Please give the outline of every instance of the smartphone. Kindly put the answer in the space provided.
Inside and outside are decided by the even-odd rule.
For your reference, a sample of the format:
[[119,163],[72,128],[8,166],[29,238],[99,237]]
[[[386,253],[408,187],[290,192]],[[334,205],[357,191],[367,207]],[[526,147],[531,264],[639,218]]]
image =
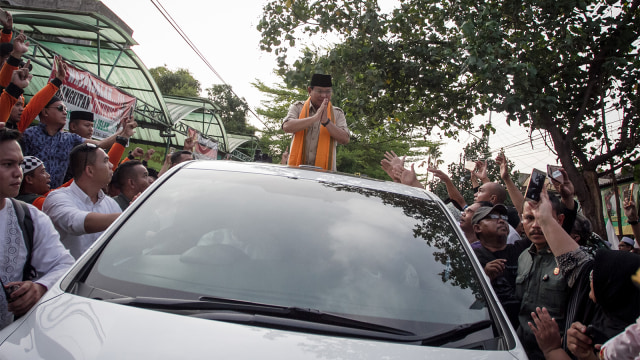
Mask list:
[[546,174],[539,170],[534,168],[532,171],[527,188],[525,194],[525,199],[531,200],[536,202],[540,200],[540,194],[545,184]]
[[465,160],[465,164],[464,165],[465,169],[470,170],[468,171],[473,171],[475,169],[476,165],[476,164],[474,161],[470,160]]
[[555,165],[547,165],[547,173],[549,177],[553,180],[560,182],[564,181],[563,180],[563,176],[559,169],[563,167]]
[[594,346],[596,344],[604,344],[609,338],[608,336],[598,329],[592,325],[588,325],[586,330],[585,335],[589,336],[593,342]]
[[631,190],[632,189],[628,188],[623,191],[623,202],[629,201],[631,198]]
[[633,197],[636,185],[635,183],[631,183],[629,187],[629,197],[626,199],[630,201],[633,200]]
[[175,147],[170,147],[169,152],[171,154],[173,154],[175,151],[176,150]]

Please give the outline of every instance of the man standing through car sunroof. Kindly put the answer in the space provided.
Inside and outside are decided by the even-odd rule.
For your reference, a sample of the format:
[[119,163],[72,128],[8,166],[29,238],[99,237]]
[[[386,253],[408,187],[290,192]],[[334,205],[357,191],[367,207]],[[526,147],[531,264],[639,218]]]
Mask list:
[[10,199],[18,195],[23,175],[20,165],[23,157],[19,143],[20,134],[17,130],[0,129],[0,281],[4,291],[0,291],[0,330],[11,323],[15,316],[20,316],[26,313],[67,270],[74,263],[74,259],[59,241],[59,236],[49,218],[43,213],[31,205]]
[[316,166],[328,170],[336,170],[336,143],[345,144],[349,142],[350,136],[343,110],[332,105],[330,100],[332,95],[332,75],[314,74],[307,90],[310,97],[305,101],[298,101],[291,106],[286,117],[283,122],[282,127],[285,132],[294,134],[289,154],[288,164],[293,166],[306,165]]

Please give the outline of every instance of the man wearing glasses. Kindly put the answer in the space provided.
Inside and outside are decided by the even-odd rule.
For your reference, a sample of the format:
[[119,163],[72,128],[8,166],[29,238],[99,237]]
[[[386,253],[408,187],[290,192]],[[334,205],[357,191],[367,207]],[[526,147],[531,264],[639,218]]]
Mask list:
[[516,295],[516,279],[518,268],[518,259],[521,253],[532,244],[529,240],[518,240],[511,244],[506,243],[509,232],[507,209],[502,203],[492,206],[481,206],[475,212],[471,221],[475,235],[481,245],[474,250],[488,277],[514,328],[518,327],[518,315],[520,308],[520,301]]
[[70,168],[74,181],[70,186],[55,191],[49,194],[43,205],[43,211],[50,217],[59,233],[63,244],[76,259],[83,254],[118,216],[121,212],[121,208],[115,200],[105,194],[102,189],[107,187],[113,175],[113,166],[104,150],[92,143],[84,143],[73,148],[69,156],[70,160]]
[[305,101],[299,101],[293,104],[289,109],[287,117],[283,121],[282,127],[285,132],[294,134],[289,156],[288,164],[293,166],[306,165],[316,166],[328,170],[336,170],[336,143],[347,144],[350,138],[345,116],[343,111],[331,105],[332,85],[331,75],[313,74],[308,90],[309,98]]
[[23,138],[25,155],[38,157],[44,163],[51,177],[51,188],[57,188],[63,184],[65,174],[69,165],[69,153],[75,146],[85,143],[93,143],[104,149],[108,149],[117,141],[127,147],[128,138],[133,135],[136,124],[132,118],[128,118],[120,132],[100,141],[83,138],[79,135],[63,131],[67,118],[67,108],[60,98],[54,96],[39,114],[40,124],[25,130]]

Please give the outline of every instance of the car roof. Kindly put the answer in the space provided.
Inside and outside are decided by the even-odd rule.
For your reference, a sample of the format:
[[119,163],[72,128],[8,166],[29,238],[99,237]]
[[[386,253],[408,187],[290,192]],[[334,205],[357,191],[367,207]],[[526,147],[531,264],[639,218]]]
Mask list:
[[179,172],[185,169],[193,169],[219,171],[238,172],[276,176],[345,185],[358,187],[381,191],[389,192],[434,201],[441,201],[436,195],[426,190],[398,183],[370,178],[365,175],[355,175],[331,171],[309,166],[294,167],[285,165],[254,162],[243,162],[219,160],[218,161],[204,160],[197,160],[195,161],[190,161],[179,164],[174,171]]

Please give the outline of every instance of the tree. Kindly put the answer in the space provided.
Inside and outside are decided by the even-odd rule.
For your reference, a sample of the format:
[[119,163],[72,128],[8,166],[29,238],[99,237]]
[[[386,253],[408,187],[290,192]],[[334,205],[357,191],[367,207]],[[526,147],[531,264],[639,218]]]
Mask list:
[[150,69],[148,69],[163,95],[168,95],[188,97],[198,97],[201,90],[199,81],[193,77],[189,70],[181,68],[175,71],[169,70],[166,65]]
[[[553,148],[572,181],[584,212],[598,233],[605,234],[598,177],[626,165],[638,165],[640,126],[638,86],[640,79],[640,60],[638,56],[638,42],[640,35],[640,0],[629,2],[596,0],[519,1],[479,2],[474,0],[448,1],[424,0],[406,0],[390,13],[381,14],[375,0],[328,0],[321,3],[308,0],[268,2],[258,28],[262,33],[261,48],[279,55],[279,72],[292,79],[296,71],[304,73],[314,64],[342,74],[350,89],[354,105],[380,119],[382,113],[398,115],[406,128],[421,127],[430,133],[437,128],[446,136],[456,136],[457,130],[469,128],[472,116],[490,111],[506,113],[508,122],[515,121],[532,130],[545,130],[553,141]],[[334,35],[339,43],[328,49],[310,49],[291,65],[287,64],[287,49],[303,38]],[[621,113],[621,120],[614,124],[605,114],[611,111]],[[616,125],[618,132],[612,133],[607,125]],[[482,129],[492,131],[491,124]]]
[[232,86],[224,84],[225,85],[214,85],[210,88],[206,89],[209,99],[215,103],[220,109],[220,115],[225,127],[227,133],[246,135],[254,135],[256,128],[247,124],[247,120],[246,116],[249,111],[249,106],[244,98],[239,98],[233,91]]
[[306,91],[288,89],[282,86],[271,87],[258,80],[251,85],[267,96],[268,100],[262,101],[261,107],[255,110],[262,119],[264,126],[260,131],[259,142],[262,151],[269,154],[275,161],[279,163],[284,152],[289,149],[292,137],[290,134],[284,133],[281,126],[283,120],[287,115],[289,106],[297,100],[304,99],[306,95]]

